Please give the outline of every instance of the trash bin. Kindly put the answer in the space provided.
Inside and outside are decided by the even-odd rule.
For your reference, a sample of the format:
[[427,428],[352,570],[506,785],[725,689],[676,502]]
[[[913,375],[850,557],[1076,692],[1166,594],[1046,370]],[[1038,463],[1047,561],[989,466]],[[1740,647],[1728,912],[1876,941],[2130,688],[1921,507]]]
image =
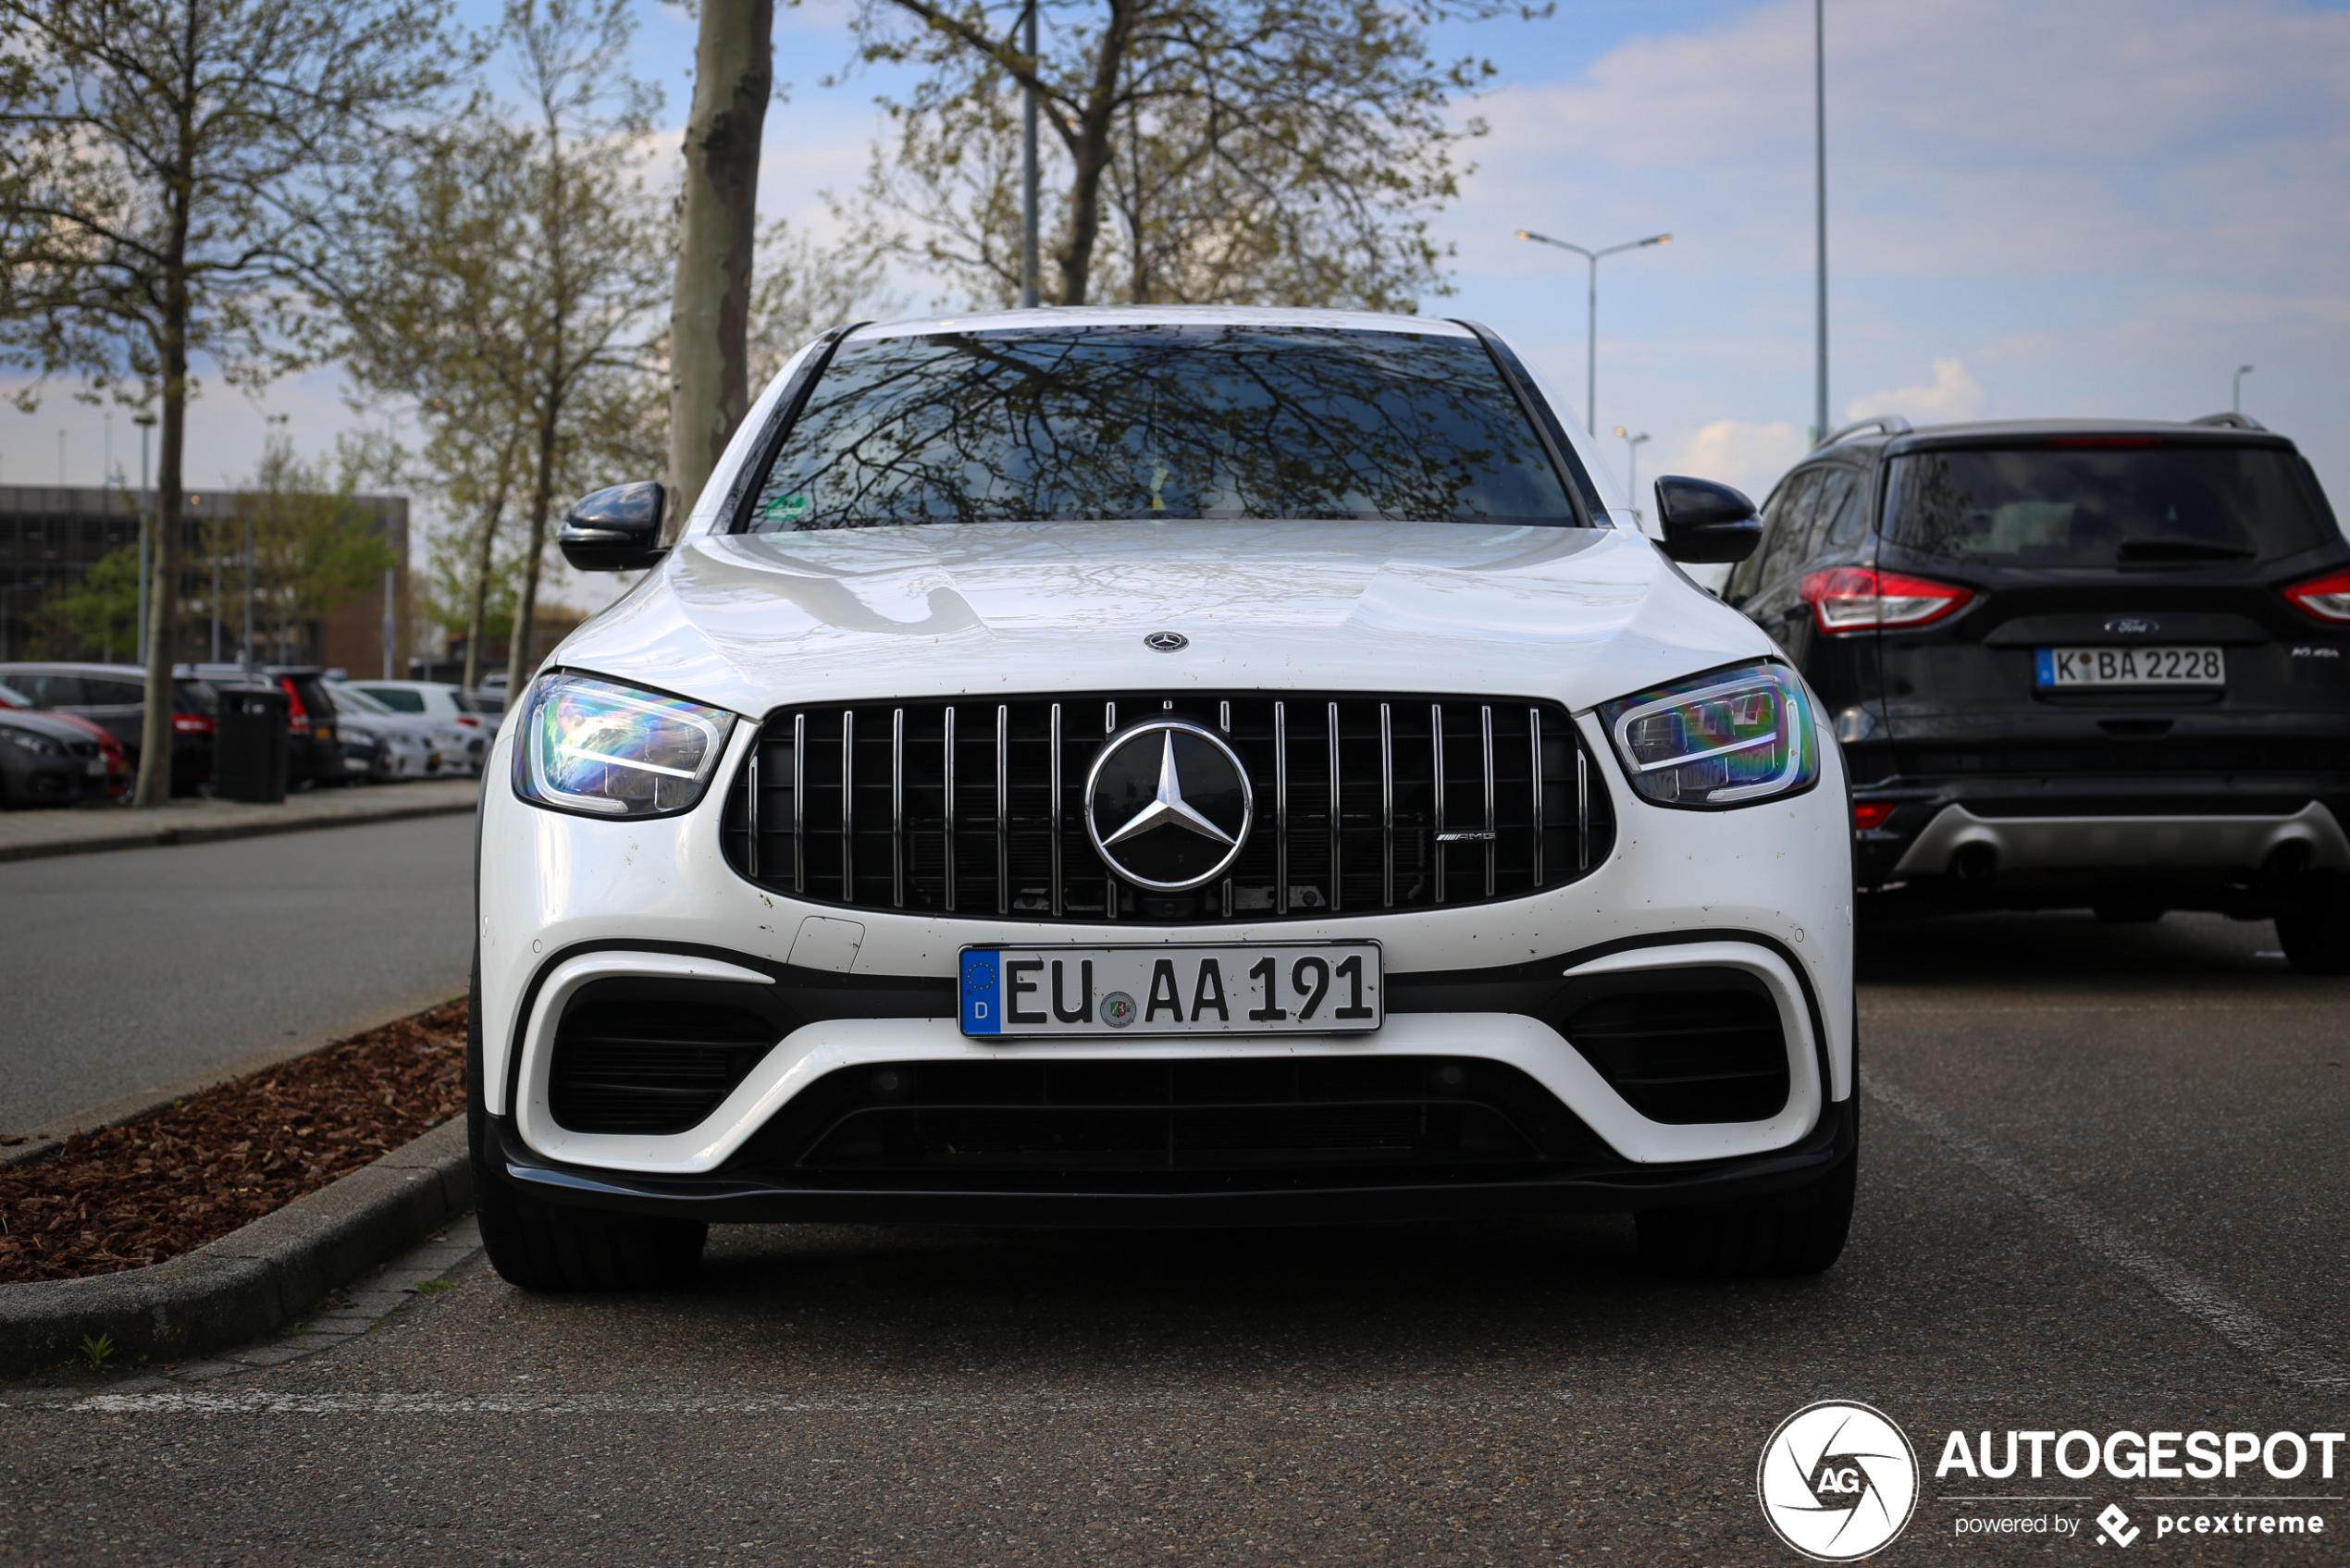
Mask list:
[[257,686],[224,686],[219,689],[214,747],[212,795],[216,798],[256,803],[283,803],[287,791],[289,754],[288,698],[280,688]]

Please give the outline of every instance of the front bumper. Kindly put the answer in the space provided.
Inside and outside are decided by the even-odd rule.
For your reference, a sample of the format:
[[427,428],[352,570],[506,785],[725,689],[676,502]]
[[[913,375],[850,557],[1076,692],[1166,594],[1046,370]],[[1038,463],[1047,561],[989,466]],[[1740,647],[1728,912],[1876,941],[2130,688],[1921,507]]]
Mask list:
[[[513,796],[501,737],[481,811],[480,928],[484,1099],[508,1179],[562,1201],[735,1218],[960,1218],[971,1223],[1268,1224],[1590,1208],[1620,1210],[1799,1185],[1840,1157],[1853,1090],[1849,829],[1833,747],[1822,786],[1800,796],[1723,814],[1626,806],[1610,861],[1559,890],[1491,905],[1342,916],[1253,932],[1243,919],[1216,929],[1218,941],[1375,938],[1383,944],[1391,990],[1387,1026],[1372,1036],[1010,1042],[967,1040],[953,1019],[958,951],[967,942],[1049,945],[1112,936],[1112,930],[829,907],[756,888],[726,865],[714,798],[680,818],[617,823],[541,810]],[[1594,1158],[1424,1179],[1413,1172],[1269,1176],[1198,1187],[1102,1184],[1065,1172],[1046,1190],[1000,1172],[976,1188],[875,1187],[741,1167],[736,1154],[810,1085],[842,1068],[1033,1058],[1114,1061],[1368,1059],[1406,1054],[1501,1063],[1536,1081],[1594,1136]],[[1602,975],[1654,974],[1658,990],[1692,967],[1739,971],[1775,1005],[1787,1053],[1787,1099],[1761,1119],[1690,1124],[1644,1117],[1515,987],[1550,992]],[[778,998],[776,1043],[706,1117],[680,1133],[579,1132],[552,1115],[548,1073],[567,996],[618,976],[762,990]],[[1119,943],[1197,942],[1202,929],[1124,920],[1113,929]],[[720,772],[731,775],[751,734],[744,725]]]

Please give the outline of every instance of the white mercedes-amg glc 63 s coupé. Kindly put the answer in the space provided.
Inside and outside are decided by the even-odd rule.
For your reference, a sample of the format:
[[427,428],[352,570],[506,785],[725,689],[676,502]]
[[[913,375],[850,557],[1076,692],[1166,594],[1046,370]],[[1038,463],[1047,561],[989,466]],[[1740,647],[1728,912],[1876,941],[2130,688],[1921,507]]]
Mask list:
[[498,735],[481,809],[471,1070],[474,1177],[489,1254],[508,1280],[542,1290],[654,1284],[691,1269],[711,1222],[906,1222],[1028,1226],[1265,1226],[1622,1211],[1658,1267],[1713,1276],[1819,1271],[1838,1256],[1852,1211],[1856,1145],[1850,823],[1838,749],[1803,684],[1760,629],[1694,585],[1676,563],[1740,559],[1760,527],[1746,497],[1691,478],[1659,480],[1653,540],[1510,345],[1477,324],[1317,311],[1092,307],[853,327],[812,342],[765,389],[698,500],[638,483],[590,494],[563,520],[562,548],[577,567],[649,571],[552,653]]

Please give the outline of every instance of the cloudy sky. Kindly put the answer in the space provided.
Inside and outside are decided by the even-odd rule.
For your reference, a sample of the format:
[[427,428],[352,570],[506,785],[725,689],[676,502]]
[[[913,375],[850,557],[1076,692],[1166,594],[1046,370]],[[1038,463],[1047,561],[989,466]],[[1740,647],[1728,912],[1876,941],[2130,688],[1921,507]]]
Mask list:
[[[2183,418],[2228,407],[2231,372],[2245,363],[2244,408],[2304,444],[2342,510],[2350,512],[2350,0],[1827,0],[1832,413],[1838,419],[1889,411],[1916,420],[2073,414]],[[1454,250],[1454,293],[1422,309],[1485,320],[1517,339],[1583,411],[1583,263],[1512,237],[1522,227],[1597,247],[1669,229],[1673,244],[1609,259],[1601,269],[1598,420],[1651,435],[1639,469],[1720,477],[1761,494],[1802,451],[1812,408],[1811,0],[1561,0],[1554,18],[1448,29],[1439,43],[1503,63],[1503,85],[1470,108],[1491,124],[1461,199],[1438,226]],[[848,58],[844,0],[807,0],[778,22],[778,73],[791,87],[768,118],[764,209],[822,228],[822,191],[856,185],[875,128],[872,75],[821,87]],[[227,483],[252,467],[268,414],[282,414],[306,451],[324,447],[351,419],[331,370],[279,385],[258,406],[214,384],[192,419],[191,485]],[[35,416],[0,411],[0,483],[43,483],[65,479],[96,483],[105,445],[99,414],[55,397]],[[673,125],[687,101],[692,23],[677,6],[641,0],[638,71],[665,86]],[[116,415],[113,458],[137,478],[135,433]]]

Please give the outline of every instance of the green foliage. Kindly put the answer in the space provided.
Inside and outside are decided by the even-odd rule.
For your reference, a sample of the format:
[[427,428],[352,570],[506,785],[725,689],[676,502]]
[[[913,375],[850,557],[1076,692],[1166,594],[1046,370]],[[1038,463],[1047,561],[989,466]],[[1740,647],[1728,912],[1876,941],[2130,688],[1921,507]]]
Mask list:
[[257,630],[263,637],[277,636],[280,657],[297,657],[302,628],[327,616],[354,595],[373,588],[399,558],[371,515],[353,502],[354,474],[330,475],[327,463],[301,461],[290,438],[274,434],[266,442],[261,463],[241,487],[235,516],[207,527],[207,554],[222,562],[222,583],[241,591],[245,524],[251,522]]
[[137,625],[139,552],[137,545],[125,545],[99,559],[80,579],[51,589],[31,615],[31,645],[36,657],[130,660],[138,646]]
[[85,1336],[81,1339],[76,1364],[92,1371],[105,1371],[110,1369],[116,1349],[109,1335],[102,1333],[95,1336]]
[[442,1279],[428,1279],[418,1283],[414,1288],[420,1294],[434,1295],[447,1292],[455,1289],[455,1285],[450,1281]]

